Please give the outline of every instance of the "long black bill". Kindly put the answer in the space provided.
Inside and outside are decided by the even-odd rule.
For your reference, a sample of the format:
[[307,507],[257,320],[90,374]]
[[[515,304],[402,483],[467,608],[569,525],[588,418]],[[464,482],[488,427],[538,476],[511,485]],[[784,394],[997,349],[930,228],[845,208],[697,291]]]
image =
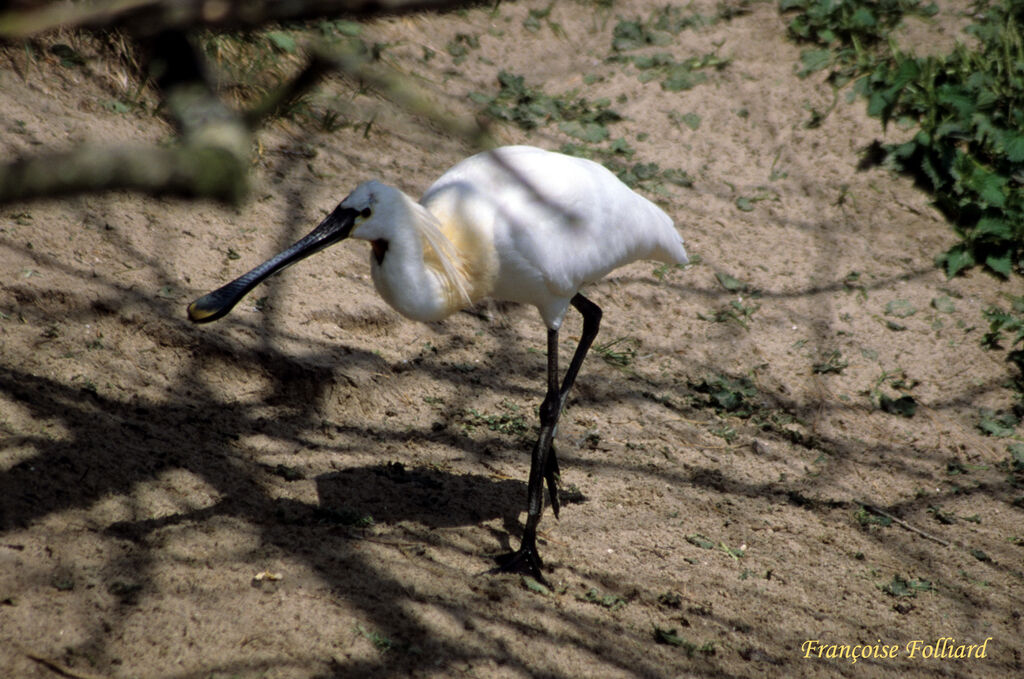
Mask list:
[[218,319],[228,314],[243,297],[262,281],[290,265],[348,237],[354,226],[358,212],[352,209],[339,206],[318,225],[313,231],[284,251],[229,283],[191,303],[188,308],[188,318],[195,323],[207,323]]

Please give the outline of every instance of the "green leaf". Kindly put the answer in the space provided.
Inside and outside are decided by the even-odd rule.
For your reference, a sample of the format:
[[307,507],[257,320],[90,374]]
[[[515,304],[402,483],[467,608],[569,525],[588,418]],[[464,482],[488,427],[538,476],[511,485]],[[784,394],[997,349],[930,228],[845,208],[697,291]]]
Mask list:
[[720,284],[727,290],[731,292],[739,292],[744,290],[747,288],[747,284],[727,273],[723,272],[716,272],[715,276]]
[[550,596],[552,593],[550,589],[532,577],[525,575],[521,576],[521,582],[525,588],[535,593],[545,596]]
[[1008,450],[1011,456],[1011,465],[1014,471],[1024,471],[1024,443],[1019,443],[1015,442],[1008,445]]
[[130,112],[130,107],[126,104],[118,100],[103,100],[101,103],[102,106],[113,113],[124,114]]
[[[1004,191],[1008,179],[979,165],[971,158],[968,162],[973,165],[963,178],[963,184],[968,188],[976,192],[988,205],[999,208],[1003,207],[1006,202],[1006,195]],[[960,170],[964,169],[960,162]]]
[[742,211],[749,212],[754,210],[753,204],[750,198],[742,196],[736,199],[735,204],[738,209]]
[[692,130],[696,131],[699,127],[702,120],[698,114],[691,112],[681,115],[681,121],[687,125]]
[[913,417],[916,412],[917,402],[912,396],[906,395],[897,399],[893,399],[884,394],[879,397],[879,407],[886,413],[898,415],[908,418]]
[[53,54],[59,58],[62,66],[66,67],[79,66],[85,65],[86,61],[82,55],[65,43],[58,43],[53,45],[49,48],[49,52]]
[[1000,438],[1004,438],[1014,436],[1019,419],[1011,413],[1004,412],[998,413],[984,408],[981,413],[981,418],[977,426],[979,430],[989,436]]
[[991,217],[982,217],[974,228],[971,235],[974,238],[985,236],[990,236],[997,240],[1011,240],[1014,236],[1014,230],[1011,224],[1004,219]]
[[700,71],[694,71],[687,65],[681,64],[668,70],[668,77],[662,81],[661,86],[665,91],[682,91],[691,89],[707,80],[707,75]]
[[825,49],[808,49],[801,52],[800,57],[803,68],[799,70],[798,76],[802,78],[807,76],[815,72],[826,68],[830,66],[832,62],[832,51]]
[[693,179],[686,171],[675,168],[671,168],[663,171],[661,177],[666,181],[672,184],[683,187],[692,187],[694,183]]
[[945,264],[947,278],[952,278],[957,275],[960,271],[974,266],[976,262],[974,256],[965,244],[961,243],[954,246],[938,258],[940,265]]
[[694,534],[686,537],[687,541],[695,546],[705,549],[713,549],[716,544],[701,534]]
[[985,264],[988,268],[1006,278],[1009,278],[1012,273],[1012,259],[1009,251],[998,255],[994,254],[986,257]]
[[266,37],[276,49],[286,53],[293,54],[297,51],[297,44],[294,38],[290,34],[280,31],[274,31],[267,33]]
[[890,316],[894,316],[898,318],[906,318],[915,314],[917,310],[907,299],[897,299],[891,301],[886,305],[885,314]]
[[868,7],[860,6],[854,13],[850,19],[852,26],[863,29],[876,26],[877,21],[872,11]]
[[633,166],[632,170],[636,177],[641,181],[645,180],[654,179],[657,175],[659,171],[659,166],[655,163],[638,163]]
[[1024,134],[1010,132],[1006,132],[1003,136],[1002,141],[1002,146],[1007,158],[1010,162],[1017,163],[1024,162]]
[[624,137],[619,137],[611,142],[609,145],[609,151],[615,154],[619,154],[627,157],[632,157],[635,153],[635,148],[632,147]]
[[603,125],[591,122],[583,123],[576,120],[571,120],[559,124],[559,129],[564,133],[575,138],[592,143],[599,143],[608,139],[610,135],[608,129]]
[[900,576],[894,576],[893,580],[886,585],[882,586],[882,590],[888,594],[898,597],[911,597],[916,596],[916,591],[911,587],[909,582]]
[[944,295],[931,299],[931,306],[940,312],[949,314],[955,312],[955,306],[951,299],[947,296]]
[[937,87],[936,94],[936,102],[954,109],[960,119],[969,119],[976,109],[975,97],[974,97],[962,87],[948,84]]
[[861,505],[855,514],[854,517],[862,527],[867,527],[873,525],[888,527],[892,525],[892,518],[876,513]]
[[654,629],[654,635],[656,643],[674,646],[681,646],[685,643],[684,639],[677,634],[677,630],[675,629],[668,630],[655,626]]
[[896,574],[891,582],[881,587],[882,591],[893,596],[902,597],[914,597],[918,591],[934,591],[935,587],[931,582],[924,580],[908,580]]

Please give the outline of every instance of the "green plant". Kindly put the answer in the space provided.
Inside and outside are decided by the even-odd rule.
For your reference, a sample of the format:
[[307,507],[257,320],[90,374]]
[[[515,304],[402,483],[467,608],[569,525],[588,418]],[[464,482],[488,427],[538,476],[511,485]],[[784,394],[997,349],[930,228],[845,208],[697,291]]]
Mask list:
[[622,116],[612,109],[610,99],[599,99],[592,102],[571,92],[560,95],[549,95],[541,89],[528,86],[523,76],[501,70],[498,75],[499,90],[494,96],[473,91],[469,96],[476,103],[484,106],[484,112],[495,119],[511,123],[525,130],[531,130],[552,123],[558,123],[560,129],[568,135],[590,142],[599,142],[610,138],[607,125],[622,120]]
[[719,323],[732,322],[736,323],[745,329],[749,330],[749,323],[754,313],[760,309],[760,304],[744,302],[742,299],[737,300],[732,300],[710,314],[705,314],[698,312],[698,319]]
[[908,173],[935,196],[935,203],[951,221],[960,241],[936,259],[950,277],[976,265],[1005,278],[1024,269],[1024,25],[1024,0],[975,0],[971,14],[977,21],[965,30],[976,38],[974,48],[959,44],[948,55],[920,57],[896,49],[886,38],[906,13],[934,15],[934,4],[923,6],[919,0],[880,0],[871,3],[855,0],[780,0],[780,11],[799,11],[788,27],[794,39],[816,45],[802,54],[803,75],[828,67],[834,68],[830,78],[836,85],[858,77],[854,90],[867,98],[869,114],[880,119],[884,127],[894,120],[903,128],[919,128],[909,140],[875,149],[895,168]]
[[583,595],[576,595],[578,600],[595,604],[608,609],[611,611],[615,611],[625,606],[627,602],[624,598],[611,594],[603,594],[595,588],[591,588]]
[[478,427],[486,427],[488,430],[508,435],[522,435],[529,431],[525,416],[521,413],[518,405],[507,401],[502,403],[502,408],[507,412],[499,414],[490,414],[482,413],[474,408],[467,409],[464,414],[463,426],[466,431],[471,432]]
[[619,337],[604,343],[593,346],[593,351],[609,364],[616,367],[623,368],[629,367],[635,360],[637,356],[637,351],[640,345],[640,341],[636,338],[632,337]]
[[1016,410],[1024,411],[1024,346],[1017,348],[1018,344],[1024,344],[1024,296],[1011,297],[1011,307],[1008,311],[996,306],[987,307],[982,313],[989,324],[989,330],[984,335],[981,342],[984,347],[991,350],[1001,349],[1004,336],[1004,332],[1010,334],[1011,338],[1006,360],[1015,365],[1018,371],[1012,382],[1012,386],[1017,400]]
[[842,353],[838,350],[833,350],[823,355],[821,359],[812,365],[812,372],[816,374],[827,374],[832,373],[837,374],[841,374],[846,367],[850,364],[842,358]]
[[554,35],[560,38],[568,37],[566,33],[560,24],[551,20],[550,16],[551,12],[555,5],[554,0],[552,0],[548,6],[542,9],[534,8],[529,9],[527,17],[523,21],[523,27],[532,32],[539,32],[542,27],[542,21],[548,26]]
[[733,378],[723,375],[716,375],[688,384],[696,393],[705,394],[705,401],[699,405],[710,406],[720,413],[728,413],[748,418],[758,407],[753,400],[758,394],[756,386],[746,377]]
[[676,36],[684,30],[707,27],[749,13],[750,0],[743,0],[735,5],[720,4],[715,14],[705,15],[695,12],[685,13],[682,7],[666,5],[651,13],[647,19],[621,19],[613,29],[613,50],[620,52],[651,46],[663,46],[671,44]]
[[934,2],[922,7],[922,0],[876,0],[872,2],[857,0],[779,0],[780,12],[798,11],[787,27],[789,34],[796,41],[810,43],[824,49],[805,49],[801,55],[802,70],[798,74],[804,76],[835,64],[848,67],[868,65],[878,53],[886,48],[889,36],[907,14],[933,16],[938,10]]

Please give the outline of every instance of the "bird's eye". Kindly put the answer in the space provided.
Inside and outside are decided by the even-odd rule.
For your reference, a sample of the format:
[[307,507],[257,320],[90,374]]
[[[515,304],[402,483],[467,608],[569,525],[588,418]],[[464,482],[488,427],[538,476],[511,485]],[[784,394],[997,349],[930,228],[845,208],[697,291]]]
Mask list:
[[366,208],[365,208],[361,211],[359,216],[364,219],[366,219],[370,217],[372,213],[371,209],[368,207]]

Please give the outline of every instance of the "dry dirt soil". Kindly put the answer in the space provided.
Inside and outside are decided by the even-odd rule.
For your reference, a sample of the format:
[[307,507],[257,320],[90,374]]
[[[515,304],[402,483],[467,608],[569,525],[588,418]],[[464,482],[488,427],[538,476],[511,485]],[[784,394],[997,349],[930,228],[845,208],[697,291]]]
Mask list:
[[[221,322],[195,327],[184,317],[187,302],[248,269],[310,229],[359,181],[374,176],[416,195],[472,148],[351,83],[331,81],[312,101],[345,108],[325,126],[297,115],[268,125],[253,150],[254,193],[240,208],[119,194],[6,205],[0,217],[0,672],[4,677],[1021,677],[1024,537],[1021,474],[1012,472],[1006,439],[983,434],[978,423],[1015,403],[1006,352],[982,349],[983,308],[1024,292],[1019,278],[1005,283],[976,271],[949,281],[931,261],[955,241],[950,227],[909,180],[879,167],[857,169],[868,145],[910,133],[866,117],[864,102],[834,95],[823,76],[796,77],[800,48],[788,42],[775,4],[756,2],[743,14],[681,31],[670,43],[634,53],[670,52],[675,60],[712,53],[731,60],[690,90],[668,91],[629,63],[608,61],[619,18],[649,17],[662,3],[617,2],[609,9],[585,3],[524,2],[434,16],[394,17],[365,25],[362,39],[387,43],[385,59],[435,92],[435,104],[456,119],[479,111],[469,92],[496,93],[501,69],[548,93],[608,99],[624,119],[608,126],[644,162],[689,173],[692,187],[654,180],[640,186],[672,215],[696,263],[670,272],[643,261],[616,271],[586,292],[605,312],[598,351],[587,360],[557,435],[567,496],[559,521],[545,512],[541,545],[553,591],[541,592],[518,575],[484,575],[498,553],[518,544],[525,508],[528,457],[544,380],[544,329],[534,308],[488,303],[429,326],[405,320],[379,300],[368,275],[369,248],[358,241],[337,246],[271,280]],[[0,146],[4,159],[87,144],[160,144],[173,136],[146,93],[130,106],[137,84],[100,41],[58,33],[38,39],[36,52],[7,47],[0,65]],[[913,26],[899,38],[933,50],[952,43],[962,21],[948,2],[938,21]],[[557,148],[571,140],[551,123],[530,131],[498,125],[501,141]],[[836,658],[837,645],[893,648],[888,657]],[[912,418],[881,410],[880,396],[914,398]],[[572,311],[562,331],[564,366],[581,325]],[[86,64],[64,64],[48,47],[71,41]],[[699,0],[684,11],[716,15],[715,2]],[[983,657],[951,657],[987,640]]]

